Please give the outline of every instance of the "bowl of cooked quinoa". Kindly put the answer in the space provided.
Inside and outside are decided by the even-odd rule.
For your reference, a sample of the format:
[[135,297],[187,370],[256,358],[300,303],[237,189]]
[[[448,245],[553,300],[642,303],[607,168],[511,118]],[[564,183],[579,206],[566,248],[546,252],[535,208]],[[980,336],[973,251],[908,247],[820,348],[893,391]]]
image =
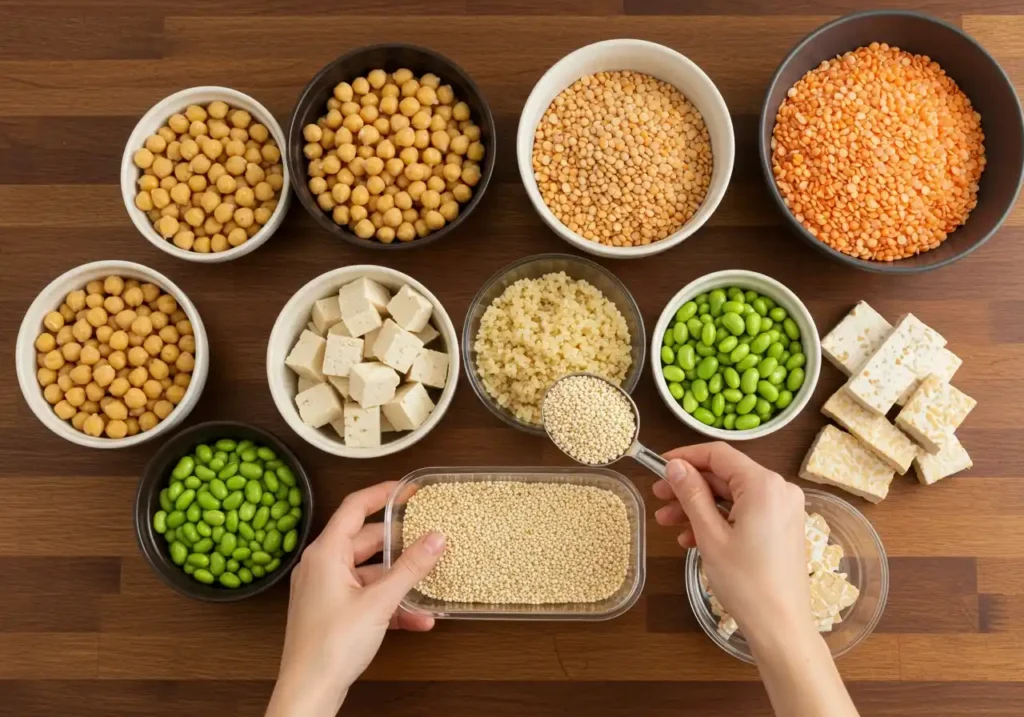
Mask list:
[[1024,174],[1024,120],[1012,83],[997,62],[981,45],[957,27],[920,13],[901,11],[872,11],[849,15],[825,24],[803,39],[785,58],[773,77],[762,109],[759,132],[761,162],[768,188],[790,225],[813,247],[849,265],[876,272],[913,273],[942,267],[970,253],[994,235],[1014,205]]
[[584,372],[601,375],[630,393],[636,385],[643,369],[646,341],[642,318],[637,304],[625,285],[608,270],[589,260],[567,254],[543,254],[524,258],[500,270],[486,282],[472,301],[463,327],[462,350],[466,373],[474,392],[493,414],[513,427],[542,436],[541,408],[545,392],[559,378],[569,373]]

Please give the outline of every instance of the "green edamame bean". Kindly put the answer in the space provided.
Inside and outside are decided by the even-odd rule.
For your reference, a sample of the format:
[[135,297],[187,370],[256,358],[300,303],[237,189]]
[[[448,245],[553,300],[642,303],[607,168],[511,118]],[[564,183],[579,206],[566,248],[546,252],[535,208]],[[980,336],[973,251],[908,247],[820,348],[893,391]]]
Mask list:
[[225,528],[222,526],[218,526],[211,528],[211,534],[210,536],[213,541],[215,546],[219,544],[226,532]]
[[214,459],[219,459],[227,463],[229,454],[226,452],[217,450],[214,454]]
[[773,358],[778,360],[782,354],[785,350],[785,347],[779,342],[775,342],[770,345],[766,351],[765,356]]
[[186,517],[184,513],[185,512],[174,510],[167,515],[166,524],[168,528],[176,528],[185,523]]
[[256,505],[248,502],[244,502],[239,509],[239,519],[245,522],[251,522],[258,508]]
[[695,368],[697,359],[695,350],[692,346],[684,345],[679,348],[676,353],[676,362],[679,367],[684,370],[691,370]]
[[757,383],[757,393],[769,402],[773,402],[777,400],[778,396],[778,389],[767,380],[762,380]]
[[673,334],[673,327],[669,327],[665,332],[663,336],[663,345],[668,347],[672,347],[676,345]]
[[210,571],[204,568],[197,568],[194,572],[192,577],[199,582],[206,584],[212,584],[215,578],[210,572]]
[[262,541],[265,537],[265,530],[256,530],[254,540],[250,541],[249,546],[251,550],[256,551],[261,549],[262,545]]
[[799,340],[794,340],[789,345],[788,349],[791,354],[799,354],[804,353],[802,345]]
[[751,347],[747,344],[740,343],[739,345],[730,352],[730,360],[733,360],[734,365],[746,359],[751,354]]
[[686,380],[691,382],[697,378],[695,369],[691,370],[685,371]]
[[716,317],[720,315],[722,310],[722,305],[727,302],[727,297],[725,291],[721,289],[715,289],[709,293],[708,303],[710,312],[713,317]]
[[213,459],[214,455],[212,448],[208,445],[204,444],[199,444],[195,450],[196,457],[201,464],[208,464]]
[[725,353],[720,351],[716,354],[716,358],[718,359],[720,366],[731,366],[733,362],[731,360],[728,353]]
[[200,522],[192,524],[190,525],[194,525],[197,533],[203,537],[212,537],[212,528],[205,523],[200,521]]
[[193,502],[185,512],[186,519],[190,522],[199,522],[201,515],[201,509],[198,503]]
[[238,446],[237,442],[231,439],[220,439],[215,444],[216,449],[219,451],[223,451],[229,453],[235,450]]
[[206,554],[212,551],[214,544],[212,538],[203,538],[192,545],[192,552]]
[[160,491],[159,498],[159,503],[162,509],[168,513],[173,510],[173,502],[169,495],[169,489],[165,488]]
[[780,356],[779,355],[779,360],[780,364],[785,365],[786,362],[791,358],[791,354],[788,350],[784,350]]
[[224,572],[218,576],[218,581],[225,587],[231,589],[238,588],[241,584],[241,578],[233,572]]
[[777,409],[782,410],[788,407],[791,403],[793,399],[793,393],[788,390],[781,390],[775,404]]
[[237,491],[243,489],[248,480],[241,476],[236,475],[226,479],[224,482],[226,487],[230,491]]
[[253,574],[247,567],[243,567],[238,570],[238,575],[239,579],[243,584],[247,584],[251,583],[253,579]]
[[757,383],[760,379],[760,375],[756,368],[750,368],[741,374],[741,389],[744,394],[752,394],[756,392],[757,387]]
[[805,372],[803,368],[797,367],[790,372],[786,380],[786,388],[790,391],[795,393],[803,384],[805,376]]
[[161,510],[155,513],[153,517],[153,528],[157,533],[162,534],[166,532],[167,528],[167,511]]
[[723,388],[723,379],[721,373],[715,373],[708,381],[708,390],[712,395],[719,394]]
[[267,492],[276,492],[280,487],[280,483],[274,471],[268,469],[264,471],[262,479]]
[[699,357],[703,358],[711,356],[715,356],[717,352],[713,346],[708,346],[702,343],[698,343],[695,347],[695,351]]
[[253,552],[251,558],[256,566],[263,566],[267,564],[272,560],[272,556],[266,552],[258,549],[257,551]]
[[259,531],[265,526],[269,519],[270,515],[269,508],[265,506],[261,506],[256,512],[252,520],[252,525],[255,530]]
[[195,467],[195,460],[190,456],[183,456],[172,471],[172,477],[182,480],[186,478],[192,474]]
[[702,317],[705,316],[710,316],[710,305],[707,300],[702,302],[698,302],[698,315]]
[[735,427],[735,422],[737,417],[735,413],[729,414],[727,413],[723,419],[723,427],[727,430],[733,430]]
[[240,454],[247,450],[256,446],[252,441],[246,439],[239,442],[235,450],[235,452]]
[[302,493],[297,487],[289,488],[288,498],[287,496],[288,501],[293,507],[297,507],[301,506],[302,502]]
[[730,335],[720,341],[717,348],[720,352],[727,353],[731,352],[739,343],[738,338],[734,335]]
[[172,503],[176,501],[179,496],[186,490],[185,486],[180,482],[174,482],[166,490],[169,499]]
[[197,477],[193,475],[188,477],[184,479],[183,483],[186,489],[196,490],[202,485],[202,481]]
[[741,380],[739,372],[733,367],[728,367],[723,370],[723,378],[727,386],[734,389],[739,388],[741,384]]
[[265,576],[265,572],[263,566],[257,565],[254,564],[250,569],[252,574],[254,578],[261,578]]
[[735,369],[741,374],[747,370],[754,367],[759,363],[759,357],[755,354],[750,354],[735,365]]
[[722,316],[722,326],[730,332],[734,336],[738,336],[744,333],[746,324],[739,314],[732,312],[728,312]]
[[207,467],[216,474],[226,466],[226,462],[218,458],[214,458],[208,463]]
[[298,537],[297,530],[292,529],[285,533],[282,543],[282,549],[287,553],[293,552],[297,545]]
[[693,301],[687,301],[677,311],[675,316],[676,322],[685,322],[696,315],[698,307],[697,303]]
[[214,497],[210,492],[199,494],[196,499],[201,508],[208,510],[218,510],[221,506],[221,502]]
[[226,567],[226,560],[224,556],[219,553],[212,553],[210,556],[209,572],[213,575],[218,576],[224,572]]
[[198,553],[192,553],[187,558],[187,563],[199,568],[205,568],[210,564],[210,560],[207,555]]
[[283,516],[287,515],[290,509],[290,504],[285,500],[280,500],[273,505],[270,510],[270,517],[275,520],[279,520]]
[[239,473],[250,481],[259,479],[262,475],[263,471],[259,465],[251,462],[243,461],[239,467]]
[[788,319],[788,314],[784,308],[780,307],[774,307],[769,312],[769,316],[776,322],[783,322],[787,317]]
[[742,303],[744,299],[744,294],[743,290],[737,287],[731,287],[727,289],[727,293],[730,298],[730,300],[735,301]]
[[176,540],[175,542],[171,543],[169,549],[171,559],[174,564],[180,566],[184,564],[189,554],[188,549],[184,543]]
[[710,379],[717,371],[719,366],[717,358],[713,356],[709,356],[702,359],[696,369],[698,377],[705,380]]
[[240,561],[244,561],[251,557],[251,551],[247,546],[242,546],[235,549],[232,554],[231,557],[236,560]]
[[757,414],[764,420],[769,416],[770,416],[773,409],[772,405],[765,398],[758,398],[753,412]]
[[243,451],[239,451],[239,455],[241,458],[243,463],[254,463],[259,458],[255,449],[250,447]]
[[757,367],[758,372],[762,377],[770,374],[778,366],[778,362],[776,358],[767,357],[760,362]]
[[168,528],[163,534],[165,541],[169,544],[173,543],[177,538],[175,529]]
[[280,481],[287,486],[291,487],[295,486],[295,479],[292,470],[286,465],[281,465],[280,467],[275,469],[275,471]]
[[209,486],[211,494],[217,499],[222,501],[229,496],[229,492],[224,482],[215,477],[211,479]]
[[661,359],[663,364],[673,364],[675,360],[675,353],[671,347],[667,346],[663,346],[661,350]]
[[710,393],[706,381],[698,378],[691,383],[691,391],[695,399],[699,402],[706,401]]
[[697,317],[693,317],[686,321],[686,325],[687,331],[689,336],[696,340],[700,337],[704,324]]
[[722,416],[716,416],[714,423],[711,425],[716,428],[722,428],[724,424],[724,415]]
[[801,335],[799,327],[792,318],[786,318],[782,323],[783,329],[786,335],[792,340],[798,340]]
[[681,383],[675,382],[670,382],[668,385],[668,389],[672,397],[676,400],[681,400],[685,392]]
[[798,368],[802,368],[806,362],[806,356],[802,353],[798,353],[792,355],[786,363],[785,366],[787,370],[791,371]]
[[226,519],[225,514],[219,510],[205,510],[202,514],[202,520],[212,527],[223,526]]
[[746,332],[752,336],[756,336],[760,333],[761,317],[756,312],[752,312],[745,317]]
[[263,543],[264,552],[272,553],[280,548],[282,539],[282,535],[278,530],[274,529],[268,531]]
[[784,366],[779,366],[769,374],[766,380],[773,385],[777,387],[781,386],[784,383],[788,373]]
[[259,503],[263,495],[263,488],[260,482],[254,479],[249,481],[246,485],[244,491],[245,499],[249,502],[255,504]]
[[699,402],[694,395],[692,389],[686,391],[683,398],[682,405],[683,408],[686,413],[693,414],[693,413],[699,405]]
[[735,418],[734,424],[735,430],[749,430],[760,425],[761,421],[760,417],[756,414],[748,413],[749,414],[740,415]]
[[774,325],[773,320],[768,317],[762,317],[761,319],[760,332],[763,333],[769,331]]
[[744,395],[742,391],[737,388],[724,388],[721,394],[727,402],[737,403],[743,399]]
[[757,396],[752,393],[744,396],[736,405],[736,410],[737,414],[744,415],[751,413],[755,408],[757,401]]
[[757,314],[761,317],[767,316],[769,311],[768,306],[763,297],[758,297],[752,301],[752,306]]
[[759,295],[756,291],[752,290],[748,290],[744,292],[744,299],[747,304],[751,303],[755,299],[759,297]]
[[672,337],[676,345],[685,343],[688,338],[688,329],[686,323],[682,322],[677,322],[672,328]]
[[715,418],[714,414],[709,410],[699,406],[693,413],[694,418],[706,425],[713,425]]
[[217,477],[225,481],[235,475],[239,469],[239,463],[229,463],[225,468],[218,472]]
[[268,447],[264,446],[257,447],[257,455],[259,459],[266,461],[276,460],[276,455],[273,450]]
[[725,404],[725,399],[720,393],[713,396],[711,403],[711,410],[715,417],[719,417],[724,414]]
[[281,517],[277,522],[277,530],[285,534],[297,526],[298,522],[297,518],[289,514]]
[[752,339],[750,346],[751,353],[760,355],[765,353],[771,344],[771,339],[769,334],[761,334]]
[[237,537],[232,533],[226,531],[219,541],[217,550],[226,557],[230,557],[236,548],[237,546]]
[[715,342],[716,330],[713,324],[705,324],[702,329],[701,340],[704,346],[709,347],[713,346]]
[[[771,330],[767,332],[771,339],[772,343],[781,342],[782,336],[781,331],[773,327]],[[785,348],[786,342],[782,342]]]
[[238,535],[242,537],[245,541],[250,541],[254,539],[254,531],[250,525],[246,522],[239,522],[238,529]]
[[725,314],[732,313],[741,316],[743,309],[743,302],[731,300],[722,305],[723,318]]
[[240,522],[237,510],[231,510],[226,513],[225,524],[224,526],[227,531],[231,533],[237,533],[238,527]]
[[193,543],[198,542],[201,538],[194,524],[190,523],[186,523],[180,527],[179,536],[186,538],[188,542]]
[[671,382],[679,382],[685,379],[685,372],[677,366],[673,365],[663,367],[662,372],[665,379]]

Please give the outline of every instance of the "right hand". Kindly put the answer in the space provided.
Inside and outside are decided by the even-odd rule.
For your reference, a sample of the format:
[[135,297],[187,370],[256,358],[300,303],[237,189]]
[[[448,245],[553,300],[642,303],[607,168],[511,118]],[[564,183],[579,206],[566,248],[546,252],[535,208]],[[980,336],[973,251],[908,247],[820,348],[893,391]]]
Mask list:
[[[752,642],[780,630],[804,633],[813,628],[806,565],[804,528],[805,516],[803,491],[727,444],[720,442],[679,447],[664,456],[669,460],[666,480],[654,483],[655,496],[669,502],[655,513],[658,524],[682,528],[678,540],[683,547],[698,547],[712,591]],[[721,514],[714,501],[714,493],[734,502],[728,521]]]

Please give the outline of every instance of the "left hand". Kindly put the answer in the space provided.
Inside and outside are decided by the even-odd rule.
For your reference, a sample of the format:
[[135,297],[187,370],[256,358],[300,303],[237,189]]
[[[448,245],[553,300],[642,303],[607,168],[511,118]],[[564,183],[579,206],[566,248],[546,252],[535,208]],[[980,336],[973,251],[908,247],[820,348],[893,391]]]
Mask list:
[[444,549],[444,536],[431,532],[406,549],[390,571],[384,574],[383,565],[360,565],[382,549],[385,532],[383,523],[364,524],[367,517],[383,508],[397,483],[387,482],[348,495],[318,538],[306,548],[291,576],[291,590],[285,639],[278,679],[267,713],[268,717],[300,714],[310,717],[337,714],[349,687],[370,664],[390,627],[422,632],[433,628],[433,617],[404,612],[398,608],[403,597],[430,573]]

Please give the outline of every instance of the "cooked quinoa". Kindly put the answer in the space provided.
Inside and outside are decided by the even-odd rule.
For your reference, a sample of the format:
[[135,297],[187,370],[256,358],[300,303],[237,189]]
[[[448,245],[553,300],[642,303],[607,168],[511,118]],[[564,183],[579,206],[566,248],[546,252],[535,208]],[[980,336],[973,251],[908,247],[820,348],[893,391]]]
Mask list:
[[589,282],[571,278],[562,271],[533,279],[522,279],[509,286],[484,312],[474,346],[477,372],[488,394],[501,406],[523,421],[539,425],[544,392],[561,376],[575,372],[588,372],[603,376],[616,385],[621,385],[631,365],[631,336],[625,320],[618,308]]

